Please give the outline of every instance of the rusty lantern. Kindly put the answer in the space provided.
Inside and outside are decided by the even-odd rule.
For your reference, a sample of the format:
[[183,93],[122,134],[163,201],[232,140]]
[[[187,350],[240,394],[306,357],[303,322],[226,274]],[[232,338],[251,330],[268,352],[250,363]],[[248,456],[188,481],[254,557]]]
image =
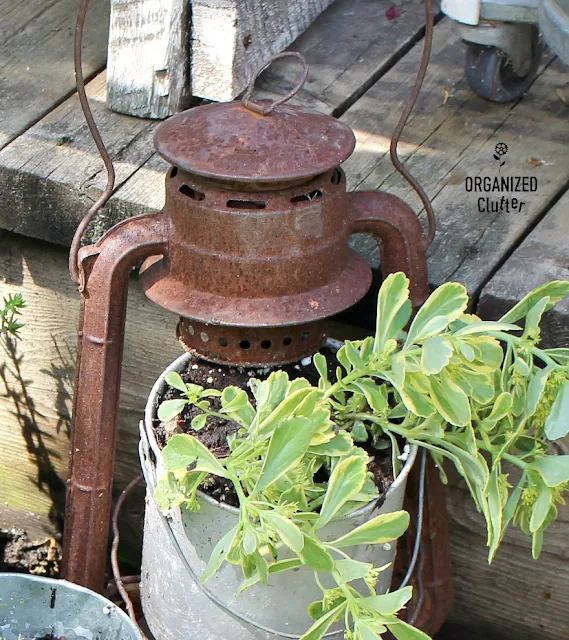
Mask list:
[[158,126],[154,142],[158,151],[172,166],[166,175],[166,204],[161,212],[128,219],[114,226],[95,244],[78,249],[78,241],[87,221],[79,228],[71,254],[71,270],[83,290],[77,376],[74,401],[72,453],[65,522],[64,571],[67,579],[98,591],[102,590],[106,565],[122,352],[129,273],[142,260],[141,279],[147,297],[180,317],[178,334],[183,346],[207,361],[226,364],[274,366],[298,360],[322,347],[326,338],[326,319],[350,307],[364,296],[371,283],[371,268],[348,244],[351,233],[369,233],[381,246],[383,275],[402,270],[410,277],[412,300],[417,307],[429,294],[425,253],[429,242],[414,211],[396,196],[378,192],[346,192],[346,180],[340,164],[350,156],[356,144],[352,130],[342,122],[312,110],[286,104],[306,79],[308,70],[302,55],[290,52],[304,62],[304,75],[294,92],[276,102],[251,100],[252,83],[243,101],[201,106],[175,115]]

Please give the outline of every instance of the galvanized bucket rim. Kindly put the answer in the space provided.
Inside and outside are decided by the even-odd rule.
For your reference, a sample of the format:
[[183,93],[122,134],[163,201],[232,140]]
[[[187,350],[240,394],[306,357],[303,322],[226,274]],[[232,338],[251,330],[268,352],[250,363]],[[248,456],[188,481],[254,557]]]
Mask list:
[[[163,391],[166,385],[165,376],[172,371],[180,372],[192,358],[192,354],[184,353],[170,364],[160,375],[152,387],[146,404],[144,418],[144,429],[148,443],[156,462],[152,465],[157,469],[162,466],[162,460],[161,449],[155,436],[153,422],[157,417],[157,398]],[[418,446],[414,444],[408,446],[406,461],[401,471],[387,491],[385,497],[397,490],[407,479],[417,456]],[[199,498],[208,503],[235,514],[240,513],[238,508],[219,502],[204,492],[198,491]],[[376,501],[372,501],[363,507],[343,517],[344,520],[354,519],[372,512],[376,506]],[[336,349],[343,343],[329,338],[326,345]],[[151,460],[147,461],[152,464]]]
[[144,638],[135,627],[132,621],[126,613],[111,601],[100,594],[80,585],[61,579],[57,579],[41,576],[8,572],[0,572],[0,581],[9,578],[12,582],[31,583],[38,583],[60,589],[62,588],[71,592],[83,594],[92,599],[100,602],[101,607],[110,607],[114,615],[122,619],[131,631],[136,634],[140,640]]

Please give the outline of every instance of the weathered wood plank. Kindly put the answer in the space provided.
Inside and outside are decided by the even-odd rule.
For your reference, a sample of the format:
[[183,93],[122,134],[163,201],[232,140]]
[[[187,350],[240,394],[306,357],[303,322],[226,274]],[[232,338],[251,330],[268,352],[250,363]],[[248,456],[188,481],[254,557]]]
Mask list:
[[192,17],[190,63],[191,67],[191,95],[218,101],[230,101],[244,90],[253,74],[272,56],[282,51],[307,28],[310,24],[333,0],[290,0],[286,2],[279,0],[192,0]]
[[[557,97],[555,89],[566,81],[566,68],[556,59],[537,79],[528,95],[510,111],[502,124],[477,148],[467,148],[448,176],[443,188],[434,201],[436,209],[441,212],[441,235],[432,248],[431,280],[437,284],[449,279],[462,281],[473,294],[478,292],[501,262],[540,218],[552,199],[565,188],[569,179],[569,164],[565,161],[569,139],[569,123],[566,106]],[[509,148],[506,165],[501,175],[525,178],[537,178],[538,188],[535,193],[510,193],[526,203],[521,211],[480,212],[476,210],[479,194],[465,193],[465,180],[467,176],[494,177],[498,175],[493,157],[495,144],[505,142]],[[536,167],[531,162],[536,158],[544,164]],[[437,260],[436,255],[448,257],[445,261]],[[492,198],[499,199],[500,193]]]
[[109,49],[109,101],[111,108],[121,112],[145,117],[162,118],[182,109],[191,95],[218,101],[231,100],[243,90],[252,74],[273,55],[283,51],[333,0],[205,0],[135,0],[113,0]]
[[557,522],[550,527],[545,535],[544,550],[539,560],[535,561],[531,559],[531,544],[526,536],[515,530],[508,532],[492,564],[488,566],[485,529],[481,516],[476,511],[461,480],[454,479],[448,502],[451,525],[451,548],[455,603],[451,618],[462,630],[467,629],[469,634],[452,637],[511,640],[558,640],[566,637],[569,620],[567,605],[569,594],[569,506],[561,505]]
[[[418,210],[420,204],[415,195],[395,172],[389,158],[389,147],[392,134],[408,96],[418,68],[422,53],[422,42],[417,45],[392,68],[340,118],[355,131],[357,142],[355,153],[344,163],[349,189],[372,190],[383,188],[383,183],[393,175],[396,183],[394,191]],[[454,34],[450,22],[445,20],[435,28],[431,60],[417,104],[404,131],[399,147],[399,155],[405,162],[447,119],[451,120],[464,99],[443,105],[444,94],[443,87],[447,86],[451,92],[459,85],[468,93],[464,85],[462,64],[463,52],[461,43]],[[368,238],[359,236],[352,243],[368,260],[375,268],[379,263],[379,251],[377,245]],[[426,177],[417,175],[430,197],[434,195],[431,181],[438,179],[436,173]],[[435,152],[430,155],[430,162],[445,162],[445,153]]]
[[[75,82],[72,62],[73,50],[73,30],[77,3],[73,0],[34,0],[25,3],[2,0],[0,4],[0,114],[0,148],[7,144],[74,92]],[[109,8],[106,0],[93,0],[84,40],[84,68],[87,77],[102,69],[105,63]]]
[[[361,95],[417,42],[421,39],[424,31],[424,3],[417,0],[391,2],[393,0],[337,0],[316,19],[309,29],[289,47],[304,54],[310,65],[310,74],[302,90],[295,99],[296,103],[338,116]],[[259,97],[268,98],[286,94],[298,81],[299,73],[298,63],[293,60],[284,59],[277,62],[264,72],[258,83]],[[400,17],[388,19],[388,10],[396,6]],[[381,118],[383,113],[379,106]]]
[[[420,0],[335,0],[310,0],[307,9],[304,0],[284,4],[279,0],[250,0],[246,3],[201,1],[192,3],[192,34],[189,49],[187,40],[189,19],[185,12],[186,0],[113,0],[109,46],[109,105],[116,111],[144,117],[162,118],[184,107],[191,94],[218,100],[231,99],[241,91],[250,77],[271,54],[281,51],[301,32],[291,47],[307,56],[313,71],[297,101],[330,112],[340,112],[367,88],[421,36],[424,25],[424,7]],[[265,73],[259,85],[261,96],[267,97],[288,92],[299,77],[297,62],[283,61]],[[400,16],[390,20],[386,13],[395,4]]]
[[0,530],[8,531],[14,528],[24,530],[30,539],[35,542],[43,540],[48,536],[57,534],[56,530],[57,526],[46,520],[46,516],[32,510],[27,512],[21,508],[17,508],[6,506],[3,496],[2,485],[0,485],[0,518]]
[[[569,193],[566,193],[554,206],[483,289],[479,302],[477,312],[486,318],[497,319],[532,289],[551,280],[569,280],[569,245],[567,241],[567,235],[569,231]],[[565,298],[555,308],[544,316],[542,324],[542,345],[549,347],[569,347],[569,299]]]
[[[435,28],[434,56],[417,109],[403,135],[400,153],[433,200],[439,231],[430,251],[429,269],[431,283],[436,286],[449,279],[462,281],[473,294],[477,293],[506,255],[508,251],[539,218],[550,200],[565,187],[569,178],[569,164],[559,159],[565,157],[569,133],[566,106],[556,97],[555,88],[564,82],[565,71],[558,62],[548,63],[524,100],[515,105],[496,105],[479,98],[466,85],[463,75],[463,53],[447,22]],[[420,47],[415,47],[341,118],[356,130],[359,144],[353,157],[347,161],[345,167],[352,188],[384,189],[401,196],[420,211],[418,199],[392,168],[388,159],[389,137],[416,68]],[[521,212],[489,213],[478,209],[478,194],[466,192],[465,178],[480,176],[538,177],[537,193],[509,194],[527,202]],[[506,165],[499,174],[497,163],[493,160],[494,145],[505,141],[509,147]],[[377,263],[377,249],[368,245],[364,250]],[[532,155],[546,162],[536,168],[528,161]],[[377,107],[382,101],[385,106],[382,119],[377,116]],[[546,128],[540,127],[539,122],[547,122]]]
[[108,103],[111,109],[119,112],[142,117],[164,118],[184,108],[190,95],[189,88],[189,54],[190,0],[112,0],[109,38],[108,73]]
[[[0,528],[13,526],[17,522],[31,523],[36,534],[42,531],[53,534],[61,524],[67,469],[79,306],[79,296],[67,273],[67,252],[61,248],[5,232],[0,240],[0,296],[19,291],[28,303],[22,317],[24,324],[16,350],[0,353],[0,466],[3,470],[0,486]],[[116,489],[120,491],[138,472],[138,423],[142,416],[145,399],[156,377],[181,351],[175,336],[176,318],[148,301],[134,281],[129,301],[119,416],[119,432],[117,450]]]
[[[0,152],[0,227],[22,234],[60,244],[68,245],[79,221],[104,187],[106,175],[83,118],[77,97],[73,96]],[[87,87],[94,116],[115,163],[118,188],[153,155],[152,135],[154,126],[151,122],[110,112],[105,105],[105,74],[101,73]],[[90,234],[98,236],[117,221],[118,213],[111,205],[94,224]],[[139,212],[133,207],[125,215],[134,215]]]

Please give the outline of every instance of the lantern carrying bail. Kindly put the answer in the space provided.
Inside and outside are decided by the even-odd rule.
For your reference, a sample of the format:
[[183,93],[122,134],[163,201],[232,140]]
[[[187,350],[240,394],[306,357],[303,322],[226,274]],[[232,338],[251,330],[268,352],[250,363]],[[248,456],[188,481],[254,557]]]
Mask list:
[[[262,115],[268,115],[278,106],[286,102],[297,94],[303,87],[308,77],[309,71],[308,63],[305,57],[300,53],[296,51],[284,51],[270,58],[266,64],[257,71],[251,79],[242,100],[244,106],[249,109]],[[276,60],[285,57],[295,57],[303,64],[303,72],[299,82],[288,94],[268,105],[265,105],[254,102],[251,99],[255,84],[259,76]]]

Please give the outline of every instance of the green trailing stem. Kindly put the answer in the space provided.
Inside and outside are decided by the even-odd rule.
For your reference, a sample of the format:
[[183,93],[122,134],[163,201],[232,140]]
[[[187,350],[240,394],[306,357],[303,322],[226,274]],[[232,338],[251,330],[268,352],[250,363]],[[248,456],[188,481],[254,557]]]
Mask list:
[[[201,581],[208,580],[226,561],[242,567],[243,590],[259,582],[267,584],[272,574],[304,566],[313,570],[323,598],[306,606],[315,621],[302,640],[319,640],[336,621],[344,620],[347,640],[374,640],[389,631],[399,640],[424,640],[427,636],[396,617],[412,596],[410,586],[388,594],[376,594],[375,585],[380,568],[351,559],[343,549],[360,544],[383,544],[397,539],[406,529],[410,518],[404,511],[378,516],[334,542],[323,542],[319,536],[321,527],[378,499],[378,491],[368,470],[369,455],[359,444],[368,441],[377,448],[392,447],[395,473],[398,463],[400,438],[429,450],[446,483],[443,461],[448,460],[464,478],[477,508],[486,518],[490,561],[494,556],[509,524],[514,524],[531,537],[534,558],[541,552],[544,531],[556,518],[557,506],[569,485],[569,455],[552,455],[552,443],[569,432],[569,349],[539,349],[541,316],[569,292],[569,282],[551,282],[530,293],[498,322],[486,322],[467,312],[467,290],[458,283],[446,283],[432,294],[412,320],[408,278],[401,272],[388,276],[379,291],[376,335],[359,341],[347,341],[336,354],[339,365],[334,382],[328,379],[328,363],[321,353],[312,358],[319,375],[318,386],[301,379],[291,381],[284,371],[273,372],[266,381],[250,380],[252,401],[247,391],[230,386],[221,393],[184,382],[178,373],[168,373],[165,381],[180,392],[181,398],[164,402],[157,413],[162,421],[172,420],[190,403],[203,411],[192,420],[192,428],[199,431],[211,416],[236,422],[240,428],[228,440],[230,455],[219,460],[191,435],[173,435],[162,452],[166,472],[160,479],[155,495],[163,511],[178,507],[199,510],[197,491],[210,473],[232,481],[239,499],[239,523],[216,545]],[[337,586],[324,588],[319,574],[329,574]],[[220,399],[214,411],[209,402],[214,395]],[[508,464],[520,469],[515,475]]]
[[19,339],[19,331],[24,325],[18,320],[22,309],[26,307],[25,303],[21,294],[10,294],[3,298],[3,304],[0,308],[0,335],[3,336],[9,335]]

